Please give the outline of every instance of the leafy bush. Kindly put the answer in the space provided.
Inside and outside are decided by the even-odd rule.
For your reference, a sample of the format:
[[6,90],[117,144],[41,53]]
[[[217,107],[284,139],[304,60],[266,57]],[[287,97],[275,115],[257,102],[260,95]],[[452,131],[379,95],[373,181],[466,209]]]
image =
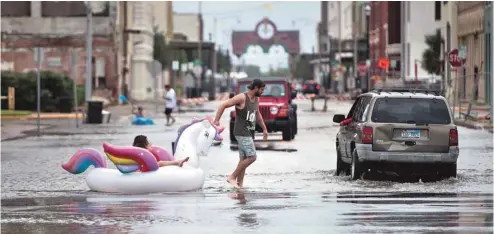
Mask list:
[[[41,108],[41,112],[51,112],[63,110],[71,110],[73,107],[73,80],[68,77],[49,71],[43,71],[41,74],[41,96],[40,94]],[[30,110],[35,111],[37,108],[37,79],[35,72],[24,73],[10,72],[1,72],[1,95],[8,96],[8,87],[15,87],[15,108],[18,110]],[[84,96],[84,86],[78,85],[77,89],[78,103],[81,104],[85,103]],[[2,100],[2,108],[7,108],[7,100]]]

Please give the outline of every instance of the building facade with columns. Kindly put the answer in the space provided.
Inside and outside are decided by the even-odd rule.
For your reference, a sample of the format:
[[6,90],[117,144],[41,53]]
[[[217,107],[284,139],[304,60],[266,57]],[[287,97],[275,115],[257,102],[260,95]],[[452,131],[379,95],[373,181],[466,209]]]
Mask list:
[[464,46],[466,49],[466,63],[463,68],[459,70],[457,86],[458,94],[458,98],[461,100],[471,100],[485,102],[487,97],[485,88],[488,76],[485,73],[484,66],[486,66],[485,62],[486,42],[484,27],[484,15],[486,2],[482,1],[472,1],[470,2],[455,2],[457,5],[458,19],[457,38],[459,46]]

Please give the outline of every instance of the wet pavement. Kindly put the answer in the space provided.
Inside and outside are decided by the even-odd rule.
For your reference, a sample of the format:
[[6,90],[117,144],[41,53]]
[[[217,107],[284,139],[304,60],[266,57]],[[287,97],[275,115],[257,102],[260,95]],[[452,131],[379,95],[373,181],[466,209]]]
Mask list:
[[[156,126],[132,126],[128,118],[122,117],[112,123],[99,126],[93,125],[78,129],[68,126],[45,130],[52,133],[38,138],[34,137],[2,142],[1,174],[2,178],[2,233],[163,233],[171,231],[175,233],[426,233],[448,232],[461,233],[492,233],[493,152],[492,133],[459,127],[460,141],[460,155],[458,163],[458,178],[432,182],[409,182],[390,177],[378,177],[367,180],[351,181],[348,176],[333,176],[336,166],[335,137],[339,127],[332,123],[332,114],[348,112],[352,103],[331,101],[327,112],[310,112],[310,101],[298,100],[299,130],[295,140],[290,142],[282,142],[280,134],[271,135],[269,143],[257,142],[257,146],[266,148],[258,151],[258,159],[247,171],[245,181],[246,189],[243,193],[235,192],[224,180],[237,164],[238,154],[228,142],[228,129],[223,133],[225,140],[222,145],[212,148],[208,156],[201,158],[201,166],[207,175],[203,190],[185,193],[152,194],[135,196],[103,194],[89,191],[85,182],[87,172],[80,175],[69,174],[60,167],[78,148],[91,147],[102,151],[101,143],[105,141],[118,145],[131,145],[134,135],[145,134],[152,143],[170,149],[179,125],[189,122],[193,116],[203,116],[209,113],[184,114],[175,126],[167,127],[162,116],[155,116]],[[229,114],[225,112],[221,124],[227,126]],[[323,101],[316,100],[316,108],[320,110]]]

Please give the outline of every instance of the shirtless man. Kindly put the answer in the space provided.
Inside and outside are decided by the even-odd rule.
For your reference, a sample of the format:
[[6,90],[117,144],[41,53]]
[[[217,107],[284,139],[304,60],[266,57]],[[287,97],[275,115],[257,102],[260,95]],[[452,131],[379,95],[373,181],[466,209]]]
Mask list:
[[255,78],[249,86],[249,90],[235,96],[221,104],[217,112],[214,122],[215,125],[219,126],[219,121],[225,109],[235,105],[236,117],[234,127],[231,131],[234,131],[235,138],[237,139],[240,159],[235,171],[227,178],[227,182],[231,184],[236,188],[242,188],[246,168],[252,164],[256,159],[256,151],[252,134],[255,130],[256,124],[256,118],[258,123],[263,130],[263,138],[266,142],[268,134],[265,123],[259,111],[259,98],[263,93],[265,86],[264,81]]

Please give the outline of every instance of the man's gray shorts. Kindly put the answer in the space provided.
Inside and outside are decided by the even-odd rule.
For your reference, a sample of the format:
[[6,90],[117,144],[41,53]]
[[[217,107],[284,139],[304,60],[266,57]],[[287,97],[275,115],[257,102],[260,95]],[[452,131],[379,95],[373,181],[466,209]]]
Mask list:
[[256,156],[256,151],[253,138],[249,136],[235,136],[236,140],[237,138],[239,152],[239,156],[242,158]]

